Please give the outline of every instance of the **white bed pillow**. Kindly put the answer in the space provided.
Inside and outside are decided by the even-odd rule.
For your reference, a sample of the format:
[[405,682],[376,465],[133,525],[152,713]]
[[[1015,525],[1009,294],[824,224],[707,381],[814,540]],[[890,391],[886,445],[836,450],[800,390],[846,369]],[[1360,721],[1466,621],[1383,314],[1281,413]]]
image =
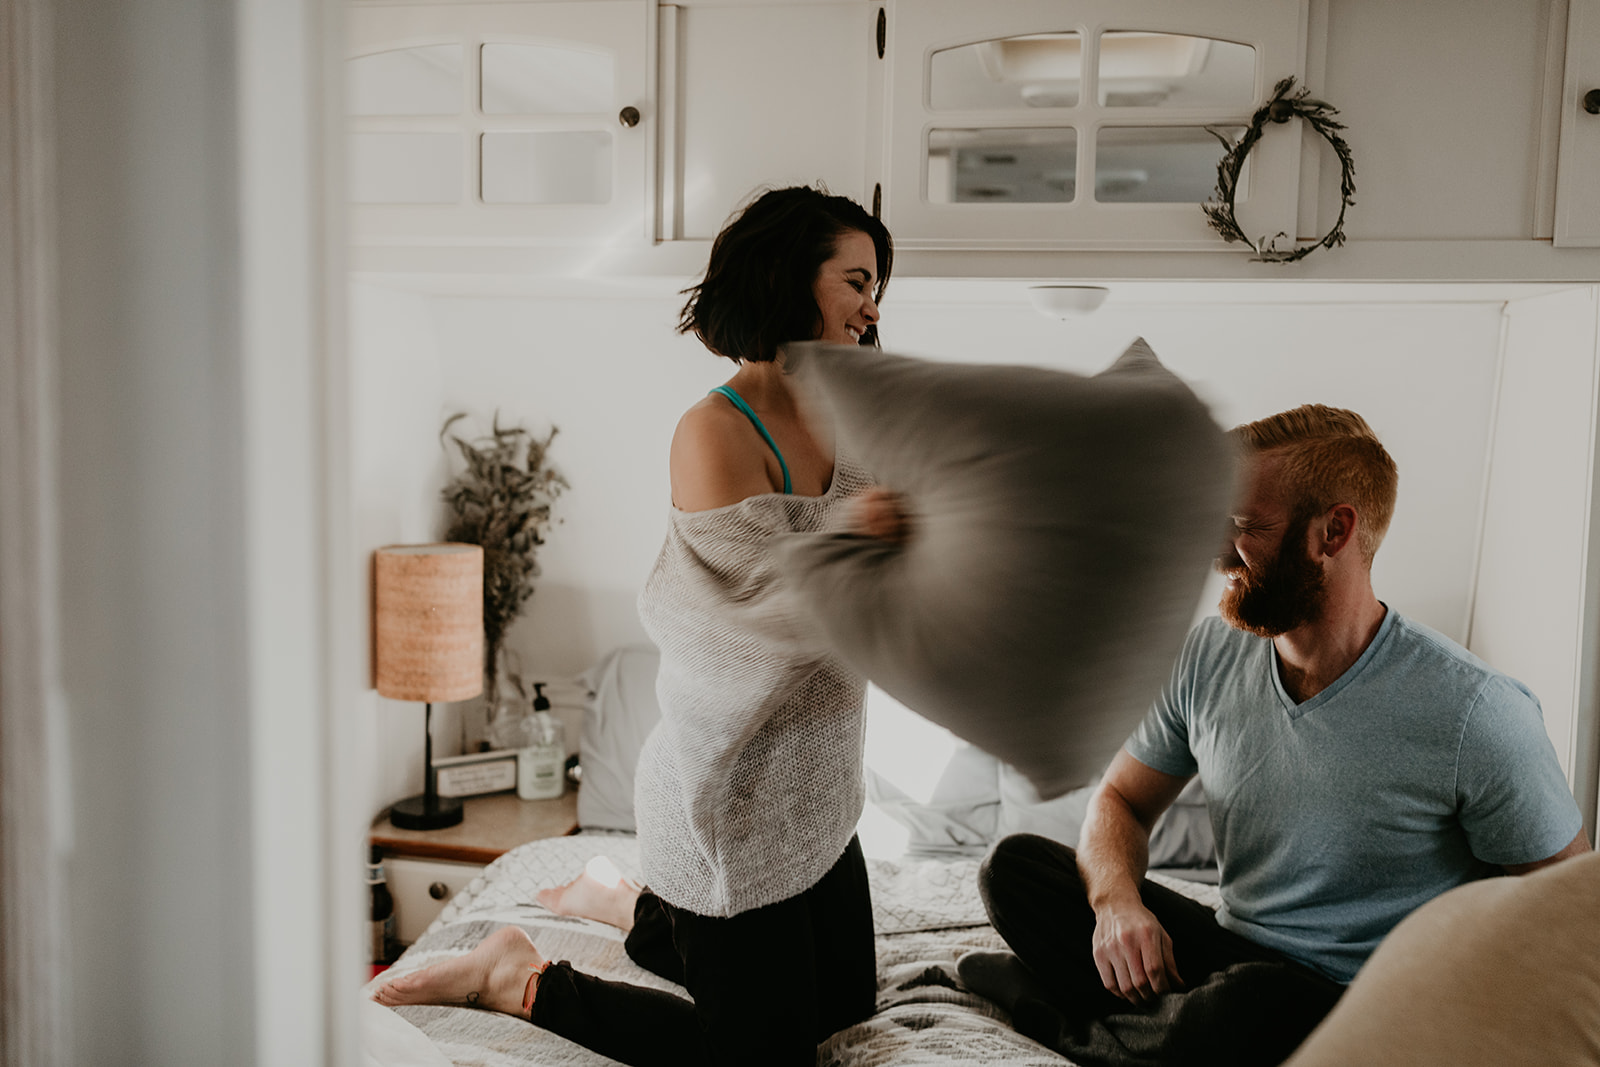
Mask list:
[[[1024,776],[1010,766],[1000,765],[998,777],[999,809],[996,839],[1015,833],[1033,833],[1076,848],[1089,801],[1099,781],[1049,800],[1042,799]],[[1153,869],[1200,869],[1216,867],[1214,839],[1205,799],[1198,777],[1189,782],[1154,827],[1149,842],[1148,866]]]
[[650,643],[620,647],[609,653],[581,679],[591,695],[584,713],[579,747],[582,776],[577,803],[579,827],[585,830],[635,831],[634,782],[640,752],[650,732],[661,717],[655,687],[660,654]]
[[848,534],[790,534],[778,539],[785,571],[841,656],[904,705],[1018,768],[1047,800],[1085,784],[1112,758],[1161,688],[1187,630],[1224,526],[1234,467],[1233,451],[1204,404],[1157,360],[1141,338],[1102,373],[1088,377],[1032,367],[934,363],[851,346],[788,345],[788,364],[833,416],[841,448],[860,460],[882,486],[902,494],[912,515],[913,533],[903,548]]

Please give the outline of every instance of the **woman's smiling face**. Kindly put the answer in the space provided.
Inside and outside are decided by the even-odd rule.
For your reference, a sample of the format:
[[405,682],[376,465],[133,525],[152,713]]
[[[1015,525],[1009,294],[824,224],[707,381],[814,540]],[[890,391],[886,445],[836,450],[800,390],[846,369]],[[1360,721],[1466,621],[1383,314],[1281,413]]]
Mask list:
[[832,257],[821,264],[813,284],[813,293],[820,315],[817,340],[839,344],[858,344],[866,329],[879,319],[879,311],[872,297],[875,282],[876,250],[870,235],[851,229],[836,240]]

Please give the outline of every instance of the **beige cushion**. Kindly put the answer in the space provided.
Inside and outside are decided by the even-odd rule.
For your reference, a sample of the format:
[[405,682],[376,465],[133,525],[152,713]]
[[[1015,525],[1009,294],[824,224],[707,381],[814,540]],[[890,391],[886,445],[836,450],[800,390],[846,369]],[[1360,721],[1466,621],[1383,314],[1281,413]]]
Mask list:
[[1287,1067],[1503,1067],[1522,1064],[1555,1067],[1600,1066],[1600,854],[1590,853],[1521,877],[1496,878],[1460,887],[1419,908],[1391,933],[1359,973],[1337,1007],[1288,1062]]
[[850,346],[799,345],[786,348],[788,364],[834,415],[841,449],[860,460],[880,484],[903,495],[913,516],[913,535],[903,548],[849,535],[804,534],[784,537],[785,569],[841,656],[904,705],[1019,769],[1045,800],[1087,783],[1108,763],[1158,693],[1180,648],[1222,536],[1233,470],[1232,450],[1205,405],[1138,340],[1105,372],[1089,377],[1034,367],[936,363]]

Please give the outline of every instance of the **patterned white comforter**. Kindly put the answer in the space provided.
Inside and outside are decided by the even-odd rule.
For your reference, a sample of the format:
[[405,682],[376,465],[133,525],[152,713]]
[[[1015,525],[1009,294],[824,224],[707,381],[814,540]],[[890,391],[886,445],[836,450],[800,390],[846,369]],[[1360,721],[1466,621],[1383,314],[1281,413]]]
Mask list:
[[[961,987],[954,963],[967,950],[1004,948],[1002,940],[988,924],[976,889],[976,861],[869,861],[880,979],[876,1013],[865,1022],[838,1033],[818,1048],[818,1067],[943,1067],[956,1064],[1061,1065],[1069,1061],[1013,1031],[1003,1010]],[[684,993],[680,988],[640,968],[624,954],[622,933],[603,924],[555,915],[535,903],[538,889],[568,883],[596,853],[609,856],[626,875],[639,879],[637,840],[631,835],[589,834],[532,842],[506,853],[449,903],[425,933],[368,991],[393,977],[467,951],[499,926],[512,922],[527,929],[542,953],[599,976]],[[398,1009],[399,1014],[424,1032],[447,1058],[460,1067],[601,1067],[615,1062],[511,1016],[467,1008],[415,1006]],[[1166,885],[1215,907],[1215,888],[1153,875]]]

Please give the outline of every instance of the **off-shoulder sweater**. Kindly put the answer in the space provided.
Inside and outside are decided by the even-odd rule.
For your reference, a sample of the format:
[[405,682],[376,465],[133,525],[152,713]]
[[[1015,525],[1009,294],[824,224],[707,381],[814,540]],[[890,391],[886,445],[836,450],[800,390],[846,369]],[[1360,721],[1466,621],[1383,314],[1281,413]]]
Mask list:
[[773,538],[785,533],[834,531],[845,502],[871,483],[865,471],[841,453],[828,491],[819,498],[768,493],[704,512],[671,511],[665,543],[638,601],[642,623],[662,654],[656,688],[662,716],[642,750],[636,775],[635,802],[643,873],[651,890],[672,905],[706,916],[727,917],[796,896],[817,883],[844,852],[863,807],[864,681],[826,649],[819,630],[802,614],[769,549]]

